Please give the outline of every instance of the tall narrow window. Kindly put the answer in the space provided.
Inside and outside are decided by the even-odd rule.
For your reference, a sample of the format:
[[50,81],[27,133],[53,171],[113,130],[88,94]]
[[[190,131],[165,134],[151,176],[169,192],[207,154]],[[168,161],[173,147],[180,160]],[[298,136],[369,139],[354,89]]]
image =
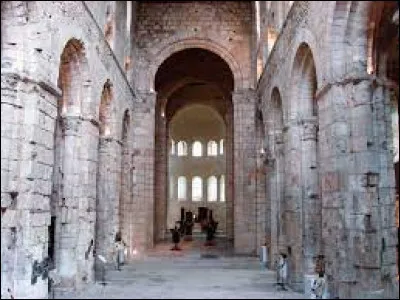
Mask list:
[[220,155],[224,154],[224,141],[225,140],[221,139],[219,145],[219,153]]
[[127,37],[130,38],[130,34],[132,21],[132,1],[126,1],[126,19]]
[[225,200],[225,176],[223,175],[221,175],[220,180],[220,199],[218,199],[222,202],[226,201]]
[[192,201],[201,201],[202,199],[202,181],[201,177],[195,176],[197,177],[193,177],[192,182]]
[[197,141],[195,141],[192,146],[192,156],[197,157],[201,157],[202,155],[202,146],[201,142]]
[[104,30],[104,34],[105,38],[109,45],[111,49],[113,49],[114,43],[114,13],[112,8],[111,5],[107,5],[106,10],[106,22]]
[[260,38],[261,25],[260,20],[260,1],[255,1],[255,12],[256,26],[256,30],[257,44]]
[[178,200],[185,200],[187,196],[187,192],[186,194],[187,189],[187,185],[186,178],[184,176],[180,176],[178,179]]
[[218,146],[217,143],[214,141],[210,141],[208,142],[207,151],[207,155],[210,156],[216,156],[218,153],[218,148],[217,150]]
[[172,177],[170,178],[169,191],[169,198],[172,200],[174,197],[174,178]]
[[175,153],[175,144],[174,140],[171,140],[171,146],[170,144],[171,147],[170,152],[173,156]]
[[187,154],[187,146],[186,142],[182,141],[179,141],[177,144],[177,155],[180,156],[186,156]]
[[214,176],[212,176],[208,178],[207,187],[207,199],[209,202],[213,202],[217,201],[218,195],[218,187],[217,178]]

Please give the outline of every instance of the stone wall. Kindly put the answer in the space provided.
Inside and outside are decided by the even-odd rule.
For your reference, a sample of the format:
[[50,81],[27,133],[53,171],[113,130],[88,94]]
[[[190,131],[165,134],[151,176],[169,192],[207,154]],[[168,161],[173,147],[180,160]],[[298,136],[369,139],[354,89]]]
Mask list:
[[[269,185],[271,201],[281,202],[272,206],[272,217],[280,207],[287,211],[282,220],[282,229],[279,237],[272,236],[273,248],[288,253],[291,270],[290,280],[293,286],[308,293],[311,274],[312,258],[319,253],[325,256],[327,278],[331,297],[358,297],[378,294],[393,298],[397,293],[395,247],[397,241],[394,215],[387,215],[387,209],[394,210],[394,177],[391,151],[383,145],[391,144],[389,102],[387,91],[390,87],[384,79],[368,73],[366,52],[367,28],[365,24],[370,9],[378,9],[367,4],[348,2],[300,2],[294,4],[272,51],[258,85],[257,91],[268,132],[274,132],[274,122],[271,112],[274,108],[273,90],[277,91],[282,100],[284,157],[286,168],[284,174],[284,189],[276,189],[278,165],[272,170]],[[297,78],[299,64],[305,71],[313,65],[315,69],[315,77],[307,79],[307,71]],[[311,88],[311,100],[316,101],[313,119],[305,115],[309,101]],[[272,157],[280,157],[276,142],[269,144]],[[348,47],[345,41],[352,40]]]
[[[187,48],[202,48],[216,53],[227,63],[234,77],[234,89],[230,96],[233,104],[226,113],[226,198],[233,200],[226,203],[226,230],[228,237],[234,239],[235,252],[256,253],[263,236],[270,240],[272,260],[280,250],[289,254],[290,284],[308,295],[315,255],[324,254],[330,296],[344,298],[380,296],[398,298],[398,286],[396,260],[397,230],[395,222],[395,186],[392,149],[391,94],[398,93],[398,81],[385,71],[384,60],[392,55],[377,38],[389,38],[391,20],[385,16],[398,7],[392,1],[365,2],[349,1],[264,3],[259,41],[255,37],[255,4],[243,1],[145,2],[117,1],[1,1],[1,8],[1,253],[1,298],[48,298],[48,279],[42,279],[38,265],[44,265],[51,252],[49,243],[54,237],[54,262],[60,281],[56,291],[80,288],[94,279],[95,253],[107,256],[117,231],[121,232],[131,256],[136,249],[140,255],[152,248],[163,212],[155,216],[156,198],[166,193],[166,182],[155,188],[157,172],[167,172],[167,131],[156,105],[157,95],[154,91],[155,75],[160,65],[172,54]],[[261,62],[262,73],[256,86],[257,61]],[[155,170],[156,160],[161,160],[160,169]],[[256,119],[258,109],[261,115],[261,124]],[[258,153],[260,145],[266,146],[263,153]],[[379,24],[372,30],[367,24]]]
[[[97,204],[96,187],[103,184],[111,186],[111,190],[104,190],[101,198],[107,201],[118,199],[117,184],[120,168],[118,164],[123,115],[126,110],[132,111],[134,102],[138,100],[132,85],[128,83],[123,69],[105,41],[103,32],[84,2],[25,2],[16,1],[1,3],[2,61],[1,75],[2,85],[1,109],[2,179],[1,197],[2,215],[2,297],[10,294],[17,298],[47,298],[48,279],[42,280],[41,274],[31,282],[35,263],[41,263],[48,257],[49,227],[53,208],[56,217],[55,250],[55,266],[61,279],[60,288],[79,288],[86,282],[93,281],[93,250],[96,238],[95,226],[96,220],[96,209],[102,207],[101,203]],[[113,92],[109,116],[107,137],[113,146],[102,146],[99,153],[99,111],[104,86],[107,81],[112,82]],[[109,172],[107,183],[97,181],[98,173]],[[116,223],[117,215],[110,213]],[[103,167],[97,170],[100,163]]]
[[[213,52],[220,56],[229,66],[233,74],[235,91],[232,96],[234,109],[230,112],[233,116],[234,132],[228,132],[227,141],[227,149],[228,161],[235,161],[233,166],[227,165],[227,175],[232,177],[227,179],[227,199],[233,199],[232,203],[227,203],[227,214],[233,214],[233,223],[227,224],[228,236],[234,239],[236,251],[246,253],[256,253],[256,244],[253,227],[255,223],[256,214],[255,209],[255,181],[251,178],[255,168],[255,164],[253,123],[255,95],[253,91],[255,78],[251,71],[251,58],[250,43],[252,39],[252,23],[251,5],[245,1],[227,2],[195,1],[197,2],[173,2],[169,3],[153,2],[139,2],[137,8],[137,25],[136,30],[138,61],[136,72],[136,80],[138,89],[145,91],[154,91],[154,79],[159,66],[172,54],[187,48],[202,48]],[[166,171],[165,164],[159,162],[161,170]],[[157,187],[157,193],[166,193],[162,188]],[[164,197],[157,194],[156,199]]]
[[199,47],[215,52],[229,62],[236,63],[233,72],[237,71],[235,75],[235,88],[250,87],[254,86],[250,69],[251,60],[249,43],[251,39],[251,4],[245,1],[230,2],[226,1],[215,2],[211,1],[194,1],[192,2],[172,2],[168,3],[156,2],[139,2],[137,9],[137,25],[136,32],[138,52],[141,61],[137,71],[137,79],[141,89],[150,90],[154,89],[154,76],[160,64],[173,53],[182,49]]

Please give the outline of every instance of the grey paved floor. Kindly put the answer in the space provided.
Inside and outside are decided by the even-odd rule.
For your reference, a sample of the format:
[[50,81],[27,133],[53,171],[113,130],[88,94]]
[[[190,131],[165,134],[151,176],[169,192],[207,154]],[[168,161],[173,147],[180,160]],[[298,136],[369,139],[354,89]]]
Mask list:
[[[179,252],[169,251],[170,243],[166,247],[160,248],[151,255],[125,265],[122,271],[112,270],[108,272],[106,278],[108,284],[104,286],[99,283],[90,284],[83,292],[65,295],[56,298],[83,298],[87,299],[94,298],[108,299],[115,298],[154,299],[161,298],[170,299],[174,298],[195,299],[232,299],[236,298],[245,299],[302,299],[303,295],[289,291],[279,291],[275,284],[275,272],[261,268],[258,258],[252,257],[240,257],[219,255],[222,251],[194,249],[188,246]],[[204,258],[205,254],[213,254],[211,258]]]

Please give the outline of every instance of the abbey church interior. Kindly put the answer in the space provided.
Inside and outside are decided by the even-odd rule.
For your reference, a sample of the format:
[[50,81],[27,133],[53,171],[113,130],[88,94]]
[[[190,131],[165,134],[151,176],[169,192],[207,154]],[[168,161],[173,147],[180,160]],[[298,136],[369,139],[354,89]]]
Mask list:
[[392,1],[1,1],[1,299],[14,299],[211,298],[218,299],[399,299],[399,4]]

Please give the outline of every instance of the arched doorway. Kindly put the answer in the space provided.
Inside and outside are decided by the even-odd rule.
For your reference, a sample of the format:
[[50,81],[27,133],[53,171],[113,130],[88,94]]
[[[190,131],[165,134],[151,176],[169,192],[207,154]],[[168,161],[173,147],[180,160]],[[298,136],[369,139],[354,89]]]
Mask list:
[[[184,207],[186,211],[191,210],[194,215],[198,215],[198,207],[209,207],[215,212],[214,217],[220,219],[221,229],[228,240],[233,241],[233,195],[232,191],[233,161],[233,108],[231,94],[234,88],[234,81],[232,71],[226,62],[213,52],[198,48],[191,48],[176,52],[166,59],[160,66],[155,77],[155,89],[157,93],[157,99],[155,115],[155,178],[154,241],[158,242],[170,238],[169,228],[180,219],[180,207]],[[185,174],[185,170],[193,169],[194,163],[197,167],[197,173],[192,171]],[[210,183],[214,187],[207,187]]]

